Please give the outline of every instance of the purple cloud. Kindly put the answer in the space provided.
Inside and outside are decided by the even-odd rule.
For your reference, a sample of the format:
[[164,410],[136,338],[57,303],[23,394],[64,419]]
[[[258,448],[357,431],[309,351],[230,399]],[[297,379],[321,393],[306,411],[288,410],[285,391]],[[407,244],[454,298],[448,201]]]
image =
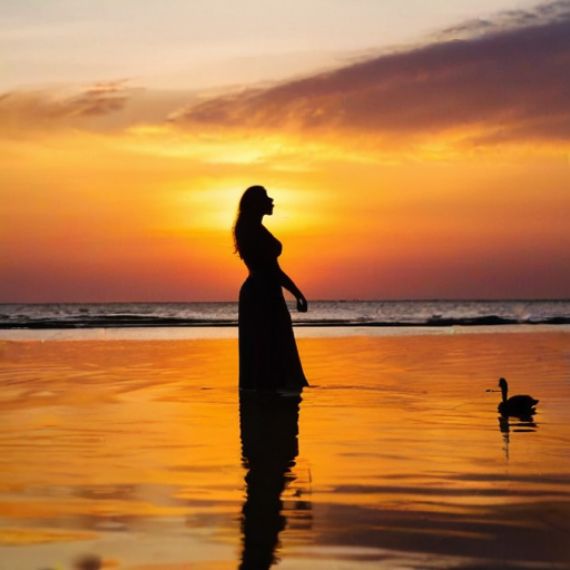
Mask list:
[[478,133],[476,142],[487,144],[511,139],[570,141],[570,1],[546,3],[531,11],[507,12],[492,22],[465,25],[462,30],[476,32],[470,37],[442,40],[402,52],[380,56],[329,72],[263,89],[255,89],[228,96],[214,98],[189,107],[173,115],[171,120],[182,126],[215,126],[269,129],[294,129],[310,133],[344,130],[383,136],[421,136],[456,129],[473,129]]

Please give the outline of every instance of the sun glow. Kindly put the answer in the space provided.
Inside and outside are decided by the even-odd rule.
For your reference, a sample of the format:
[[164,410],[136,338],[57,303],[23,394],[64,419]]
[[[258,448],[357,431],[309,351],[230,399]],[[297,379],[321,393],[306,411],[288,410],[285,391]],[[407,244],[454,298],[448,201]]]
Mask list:
[[[227,180],[222,187],[215,181],[205,179],[181,182],[165,191],[165,194],[171,196],[171,202],[168,208],[170,223],[181,232],[227,232],[231,230],[237,216],[239,203],[242,194],[248,186],[259,183],[263,185],[263,181]],[[265,184],[269,195],[274,199],[275,209],[273,216],[264,218],[265,224],[285,233],[294,233],[298,231],[312,231],[322,225],[324,220],[318,213],[319,202],[323,200],[318,191],[312,190],[286,188],[278,185]]]
[[[106,133],[83,132],[69,129],[12,140],[1,139],[0,176],[4,193],[2,228],[2,259],[13,280],[4,282],[8,297],[23,292],[22,282],[30,283],[29,294],[37,301],[49,300],[42,291],[58,291],[71,299],[99,298],[97,291],[105,291],[105,299],[124,298],[126,291],[137,298],[173,298],[232,299],[245,270],[233,251],[231,232],[242,192],[251,184],[263,184],[275,201],[275,212],[263,222],[284,244],[283,265],[308,286],[308,296],[356,296],[350,292],[354,286],[365,296],[378,297],[400,289],[415,280],[433,280],[433,294],[449,295],[466,287],[455,268],[463,258],[497,276],[498,263],[505,275],[520,265],[524,250],[532,267],[564,257],[570,245],[566,227],[568,166],[566,156],[540,146],[540,154],[530,154],[527,148],[504,147],[494,156],[489,150],[462,154],[448,152],[450,140],[436,139],[410,159],[409,149],[377,149],[375,159],[371,139],[345,140],[341,137],[303,140],[282,135],[274,137],[274,144],[265,147],[266,138],[257,134],[240,141],[236,132],[188,136],[169,125]],[[49,272],[46,288],[38,292],[28,274],[43,275]],[[227,162],[226,157],[248,150],[250,163]],[[506,283],[523,283],[520,267]],[[548,273],[537,269],[534,273],[547,279]],[[548,200],[544,200],[544,187],[549,187]],[[564,287],[564,274],[557,281]]]

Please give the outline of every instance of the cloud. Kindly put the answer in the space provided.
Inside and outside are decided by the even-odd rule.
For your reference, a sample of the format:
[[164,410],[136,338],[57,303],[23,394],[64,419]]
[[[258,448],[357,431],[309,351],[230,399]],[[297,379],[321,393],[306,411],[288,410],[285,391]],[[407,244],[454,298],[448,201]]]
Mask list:
[[45,90],[31,91],[16,91],[0,94],[0,119],[5,127],[14,130],[21,128],[41,128],[55,124],[81,124],[82,121],[94,118],[98,119],[117,112],[123,110],[133,93],[133,88],[128,87],[125,80],[98,82],[77,93],[64,93]]
[[78,96],[69,100],[67,106],[70,113],[77,116],[85,116],[102,115],[117,111],[123,108],[128,99],[128,93],[123,82],[101,82],[94,85],[86,90]]
[[159,125],[168,122],[198,135],[218,128],[226,134],[233,128],[238,135],[246,131],[278,134],[285,132],[312,136],[346,134],[391,144],[432,143],[440,134],[455,143],[484,146],[514,142],[543,141],[556,145],[570,141],[570,0],[544,2],[533,9],[505,12],[492,19],[471,21],[442,31],[429,43],[351,63],[345,67],[268,87],[256,88],[198,99],[196,93],[135,89],[123,80],[96,83],[80,91],[16,91],[0,95],[0,124],[9,136],[29,130],[44,130],[69,126],[88,130],[111,131],[136,125]]
[[[570,141],[570,1],[544,3],[533,10],[506,12],[493,21],[470,23],[444,33],[447,38],[401,52],[383,55],[328,72],[263,89],[254,89],[194,104],[171,115],[171,121],[182,126],[194,128],[218,126],[269,130],[288,129],[308,133],[350,131],[374,137],[423,137],[446,132],[464,133],[469,141],[479,144],[525,140]],[[470,36],[449,38],[469,32]]]
[[504,11],[492,19],[483,19],[479,18],[458,24],[442,31],[436,36],[440,39],[457,39],[463,37],[473,37],[482,34],[486,34],[530,26],[546,25],[558,20],[568,18],[570,14],[570,3],[566,0],[553,0],[545,2],[529,9],[521,9]]

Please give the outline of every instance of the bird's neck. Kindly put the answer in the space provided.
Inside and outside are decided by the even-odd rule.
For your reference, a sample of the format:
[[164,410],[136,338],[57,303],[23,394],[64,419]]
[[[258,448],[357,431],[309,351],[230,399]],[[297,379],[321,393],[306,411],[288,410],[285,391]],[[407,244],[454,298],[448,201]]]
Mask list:
[[501,389],[502,396],[502,400],[503,402],[507,401],[508,388],[506,386],[502,386]]

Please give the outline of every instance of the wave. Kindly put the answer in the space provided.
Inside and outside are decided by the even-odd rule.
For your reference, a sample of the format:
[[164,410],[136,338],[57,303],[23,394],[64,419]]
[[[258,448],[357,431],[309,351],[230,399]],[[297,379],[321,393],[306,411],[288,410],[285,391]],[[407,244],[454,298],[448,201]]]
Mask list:
[[[127,314],[90,317],[83,315],[79,318],[64,317],[60,318],[25,317],[7,319],[5,315],[0,316],[0,329],[72,329],[162,327],[237,327],[237,319],[217,318],[183,318]],[[346,319],[300,318],[294,319],[294,326],[305,327],[432,327],[512,325],[561,325],[570,324],[570,316],[554,316],[539,318],[516,319],[494,315],[472,317],[447,317],[433,316],[426,319],[384,320],[367,319],[360,317],[356,319]]]

